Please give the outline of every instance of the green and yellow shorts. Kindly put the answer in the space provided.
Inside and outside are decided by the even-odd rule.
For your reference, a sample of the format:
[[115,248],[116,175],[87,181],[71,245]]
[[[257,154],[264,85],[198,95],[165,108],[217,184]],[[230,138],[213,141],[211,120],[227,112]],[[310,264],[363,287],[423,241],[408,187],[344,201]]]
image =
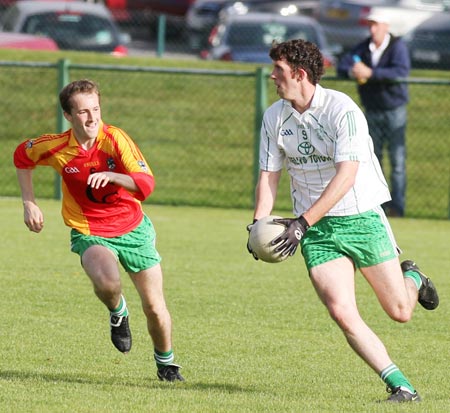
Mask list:
[[385,215],[380,207],[360,214],[348,216],[327,216],[322,218],[307,231],[301,241],[301,248],[308,270],[316,266],[341,257],[349,257],[354,263],[356,268],[372,266],[395,258],[400,252],[396,244],[391,228]]
[[71,251],[80,255],[80,258],[88,248],[94,245],[103,245],[112,251],[127,272],[135,273],[152,267],[161,262],[161,257],[156,249],[155,243],[156,239],[156,234],[150,218],[145,215],[139,226],[127,234],[111,238],[92,235],[85,235],[73,229],[71,232]]

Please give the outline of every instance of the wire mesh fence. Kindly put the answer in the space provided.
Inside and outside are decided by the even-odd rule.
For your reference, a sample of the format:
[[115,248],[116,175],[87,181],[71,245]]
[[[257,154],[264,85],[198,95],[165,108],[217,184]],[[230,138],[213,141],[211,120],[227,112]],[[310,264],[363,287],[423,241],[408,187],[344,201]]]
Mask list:
[[[137,142],[154,172],[157,184],[155,192],[149,199],[150,203],[241,208],[253,208],[255,147],[257,134],[256,72],[186,71],[161,68],[157,70],[125,70],[119,67],[81,65],[70,68],[70,79],[91,78],[100,84],[102,96],[102,114],[105,122],[121,127]],[[447,219],[449,210],[450,164],[449,112],[450,108],[449,90],[450,82],[441,81],[411,80],[410,88],[411,102],[409,106],[407,174],[408,178],[406,216]],[[4,98],[0,102],[0,134],[3,146],[0,179],[0,196],[20,196],[11,154],[19,142],[46,133],[57,132],[58,74],[55,65],[40,65],[0,62],[0,76]],[[35,189],[38,197],[50,198],[55,196],[55,175],[51,168],[37,168],[35,175]],[[358,100],[354,83],[334,78],[323,78],[323,86],[343,91]],[[290,210],[290,204],[287,177],[282,182],[286,189],[280,189],[276,208]],[[267,104],[278,99],[267,78],[268,89]],[[385,171],[389,176],[389,165],[384,165]]]

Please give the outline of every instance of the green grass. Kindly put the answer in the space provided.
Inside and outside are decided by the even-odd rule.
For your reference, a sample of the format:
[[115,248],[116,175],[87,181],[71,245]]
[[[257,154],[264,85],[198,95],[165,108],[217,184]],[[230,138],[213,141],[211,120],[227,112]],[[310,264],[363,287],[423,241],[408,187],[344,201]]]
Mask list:
[[[234,77],[191,74],[124,72],[76,68],[70,70],[71,80],[83,77],[92,77],[100,83],[103,96],[102,111],[105,122],[121,127],[137,142],[154,171],[159,188],[151,202],[161,204],[251,208],[253,200],[253,162],[255,127],[255,81],[253,77]],[[449,213],[450,159],[447,130],[450,126],[448,114],[450,109],[449,85],[427,84],[410,86],[411,102],[409,106],[407,173],[408,177],[406,214],[410,217],[446,219]],[[0,158],[0,196],[19,196],[11,154],[20,141],[56,130],[57,84],[56,70],[51,68],[7,67],[0,65],[0,82],[4,99],[0,100],[0,116],[2,151]],[[257,65],[206,61],[132,57],[122,59],[90,53],[68,52],[50,53],[0,50],[0,60],[21,62],[26,61],[55,63],[65,57],[75,64],[120,65],[148,67],[243,70],[254,72]],[[54,172],[42,168],[37,171],[36,188],[40,197],[53,197]],[[334,73],[330,71],[322,83],[326,87],[338,89],[358,100],[354,82],[330,80]],[[450,79],[450,71],[414,71],[411,75],[415,77]],[[287,195],[279,198],[277,207],[289,211],[291,202]],[[268,85],[268,104],[278,99],[270,79]],[[287,194],[288,179],[283,178],[283,194]],[[390,167],[385,164],[386,176]]]
[[3,314],[0,338],[0,404],[2,412],[20,413],[103,412],[206,412],[293,412],[441,412],[448,411],[450,379],[448,373],[448,331],[450,282],[448,275],[448,246],[450,222],[402,219],[391,220],[405,259],[412,257],[433,277],[441,295],[441,306],[433,313],[418,307],[412,322],[402,325],[391,321],[381,309],[369,287],[358,273],[357,280],[358,303],[363,316],[385,343],[392,357],[418,389],[424,400],[420,405],[388,406],[377,401],[386,397],[383,383],[348,347],[341,333],[328,316],[312,288],[300,254],[279,265],[255,262],[246,251],[246,225],[251,219],[251,210],[217,209],[145,205],[145,209],[154,222],[158,235],[158,248],[163,257],[166,298],[173,318],[176,361],[182,365],[186,383],[174,385],[159,382],[156,378],[151,346],[137,294],[124,272],[123,285],[130,310],[134,344],[131,353],[125,356],[116,351],[110,342],[107,311],[94,295],[89,281],[80,267],[77,256],[69,252],[69,230],[63,225],[57,201],[40,201],[46,220],[42,234],[30,233],[23,224],[20,199],[0,199],[0,222],[3,232],[0,251]]

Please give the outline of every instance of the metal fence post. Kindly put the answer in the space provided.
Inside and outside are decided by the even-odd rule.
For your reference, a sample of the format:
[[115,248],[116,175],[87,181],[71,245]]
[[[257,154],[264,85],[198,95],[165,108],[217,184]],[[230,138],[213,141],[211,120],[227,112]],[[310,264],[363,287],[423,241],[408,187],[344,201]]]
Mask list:
[[157,42],[157,55],[158,57],[162,57],[164,53],[165,46],[166,26],[166,15],[162,14],[158,16],[158,21]]
[[[259,151],[260,133],[261,125],[265,109],[267,108],[267,80],[268,72],[267,68],[259,67],[256,71],[256,78],[255,115],[254,135],[253,168],[253,189],[256,186],[259,174]],[[253,190],[253,200],[255,195]]]
[[[57,97],[61,89],[69,83],[69,71],[70,61],[67,59],[63,59],[58,61],[57,69],[58,71]],[[63,114],[63,111],[59,103],[59,99],[58,98],[57,109],[57,132],[61,133],[68,129],[68,123]],[[61,178],[59,174],[55,172],[54,191],[54,195],[57,200],[61,199]]]

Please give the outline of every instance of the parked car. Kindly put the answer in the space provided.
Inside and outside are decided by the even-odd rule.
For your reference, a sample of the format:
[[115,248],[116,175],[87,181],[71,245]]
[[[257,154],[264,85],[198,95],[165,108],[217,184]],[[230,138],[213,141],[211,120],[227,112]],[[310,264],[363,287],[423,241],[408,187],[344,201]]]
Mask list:
[[0,12],[4,11],[7,8],[11,5],[15,3],[16,0],[0,0]]
[[329,46],[321,26],[313,18],[306,16],[282,16],[278,14],[252,12],[242,15],[229,15],[214,28],[210,37],[210,48],[202,52],[202,57],[208,59],[262,63],[272,63],[268,54],[273,41],[280,42],[291,39],[304,39],[315,43],[323,53],[326,66],[331,66],[335,64],[335,58],[332,47]]
[[214,26],[218,24],[220,14],[223,18],[225,14],[245,14],[249,12],[260,12],[277,13],[284,16],[301,14],[312,16],[318,5],[318,0],[245,0],[241,1],[231,0],[196,0],[187,11],[186,18],[186,26],[188,34],[189,45],[192,50],[197,50],[205,46],[210,32]]
[[38,1],[25,0],[18,1],[7,9],[3,15],[0,25],[0,31],[22,33],[45,36],[54,40],[60,49],[65,49],[85,51],[108,52],[118,55],[127,55],[126,45],[129,41],[129,35],[121,33],[115,23],[111,14],[104,5],[77,1]]
[[103,1],[106,6],[111,12],[118,24],[123,27],[135,37],[141,38],[155,35],[157,31],[158,21],[159,15],[164,15],[166,23],[166,34],[171,36],[181,34],[184,28],[184,24],[185,16],[189,7],[193,4],[195,0],[93,0],[96,1]]
[[410,51],[412,67],[424,68],[450,69],[450,13],[440,13],[433,16],[422,23],[404,37]]
[[194,2],[194,0],[105,0],[105,4],[111,9],[117,9],[138,10],[142,11],[145,10],[149,10],[154,12],[167,14],[169,15],[184,16],[189,8]]
[[402,36],[433,15],[446,9],[448,2],[447,0],[319,0],[319,5],[317,13],[317,19],[324,29],[328,40],[332,39],[343,47],[343,51],[347,51],[365,38],[369,36],[367,17],[372,11],[379,10],[390,16],[390,30],[394,35]]
[[49,38],[41,36],[38,36],[20,33],[14,33],[0,32],[0,49],[16,49],[39,50],[47,50],[52,51],[59,50],[58,46],[55,41]]

